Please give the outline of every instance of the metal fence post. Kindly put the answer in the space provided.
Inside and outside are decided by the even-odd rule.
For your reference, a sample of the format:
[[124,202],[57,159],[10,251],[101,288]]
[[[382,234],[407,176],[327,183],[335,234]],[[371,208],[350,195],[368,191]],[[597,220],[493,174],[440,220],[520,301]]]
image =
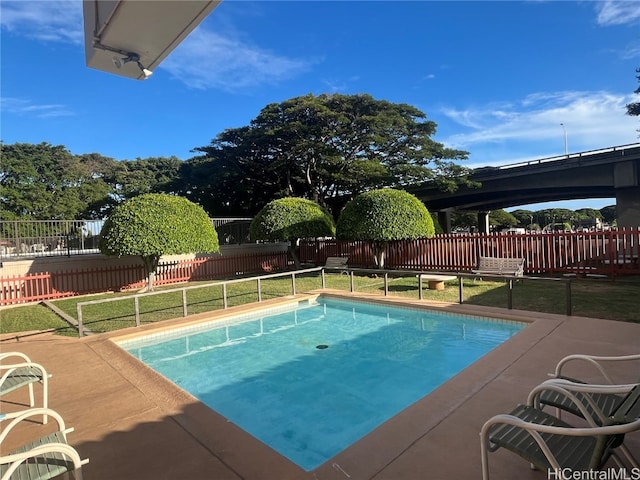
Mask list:
[[354,280],[353,271],[351,271],[349,272],[350,280],[350,292],[354,293]]
[[326,288],[325,272],[324,267],[321,271],[321,285],[323,289]]
[[385,271],[384,276],[384,295],[387,296],[388,294],[388,275]]
[[296,276],[294,272],[293,274],[292,272],[291,277],[292,291],[292,295],[296,295],[296,287],[295,280]]
[[262,301],[261,288],[261,280],[259,277],[257,280],[257,294],[258,302],[260,302]]
[[139,300],[138,296],[134,296],[134,303],[135,319],[135,323],[138,328],[140,325],[140,317],[139,304]]
[[78,331],[79,337],[80,338],[84,336],[83,327],[82,308],[80,304],[78,304],[77,307]]
[[223,308],[226,309],[228,308],[227,296],[227,292],[226,283],[223,283],[222,287],[223,295]]
[[512,309],[513,307],[513,282],[512,278],[507,280],[508,294],[508,309]]
[[459,281],[459,304],[463,304],[464,302],[463,283],[463,277],[461,276],[458,277]]
[[418,280],[419,296],[419,300],[423,300],[423,286],[422,275],[420,274],[418,274]]
[[186,289],[182,289],[182,297],[183,311],[183,315],[185,318],[188,314],[187,299],[187,294]]

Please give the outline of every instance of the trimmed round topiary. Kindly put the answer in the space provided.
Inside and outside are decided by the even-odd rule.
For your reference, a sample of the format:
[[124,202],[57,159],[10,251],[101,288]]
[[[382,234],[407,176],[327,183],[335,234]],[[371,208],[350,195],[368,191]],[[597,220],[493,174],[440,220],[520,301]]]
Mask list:
[[255,240],[283,241],[287,240],[292,241],[303,238],[315,238],[335,235],[335,224],[330,214],[315,202],[300,198],[282,198],[269,203],[256,215],[250,226],[250,237]]
[[336,228],[336,235],[338,239],[349,240],[365,240],[379,242],[385,242],[393,240],[414,239],[433,236],[435,232],[433,220],[425,205],[413,195],[404,191],[392,189],[380,189],[366,192],[357,196],[347,204],[341,213]]
[[198,205],[184,198],[165,194],[145,194],[130,199],[116,207],[106,221],[101,231],[100,250],[104,255],[121,256],[141,256],[149,277],[149,289],[153,288],[152,275],[156,269],[161,255],[196,253],[208,253],[220,251],[217,233],[205,211]]

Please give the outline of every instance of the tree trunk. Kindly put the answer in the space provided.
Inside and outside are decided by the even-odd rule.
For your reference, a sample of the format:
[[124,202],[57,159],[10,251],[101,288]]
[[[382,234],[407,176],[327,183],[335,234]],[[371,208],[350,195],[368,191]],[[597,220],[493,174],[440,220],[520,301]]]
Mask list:
[[374,241],[371,246],[374,256],[374,260],[377,268],[381,269],[385,269],[385,256],[386,242],[380,242]]
[[296,239],[294,240],[290,240],[288,250],[294,262],[295,269],[299,269],[301,265],[298,252],[298,240]]
[[146,291],[153,291],[156,271],[159,263],[160,257],[158,254],[153,256],[142,256],[143,264],[144,264],[147,276],[147,282]]

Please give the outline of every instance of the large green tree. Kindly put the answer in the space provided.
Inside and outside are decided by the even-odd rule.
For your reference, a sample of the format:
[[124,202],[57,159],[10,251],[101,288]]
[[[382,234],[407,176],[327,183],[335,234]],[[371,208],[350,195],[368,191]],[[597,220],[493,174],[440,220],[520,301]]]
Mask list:
[[253,220],[250,226],[250,235],[253,240],[263,240],[276,241],[281,240],[290,242],[289,250],[298,268],[300,264],[299,257],[297,250],[299,239],[308,239],[335,235],[335,226],[332,216],[315,202],[300,198],[285,198],[272,201],[262,208]]
[[602,216],[603,221],[611,225],[615,223],[617,218],[616,209],[616,205],[611,205],[602,208],[599,211]]
[[531,225],[533,225],[535,220],[535,212],[525,209],[517,209],[509,213],[517,219],[517,225],[523,228],[531,228]]
[[388,243],[393,240],[414,239],[434,236],[434,224],[431,216],[424,204],[415,196],[404,191],[392,189],[379,189],[363,193],[357,196],[347,204],[341,213],[336,228],[336,238],[344,240],[359,240],[370,241],[376,265],[380,268],[384,268],[385,258],[385,249]]
[[165,194],[152,194],[138,196],[128,200],[116,207],[106,221],[101,231],[100,248],[102,254],[116,256],[140,256],[146,269],[148,290],[153,290],[154,277],[161,256],[170,254],[207,253],[220,251],[217,234],[206,212],[198,205],[184,198]]
[[96,154],[80,157],[73,155],[62,145],[54,146],[47,143],[34,144],[20,143],[6,145],[0,143],[0,188],[0,206],[2,219],[27,219],[42,220],[87,218],[91,216],[89,205],[97,205],[105,201],[111,190],[109,185],[105,180],[105,176],[115,163],[113,160]]
[[129,198],[146,193],[172,193],[183,162],[175,157],[157,157],[124,161],[119,161],[94,153],[74,155],[61,145],[54,146],[44,142],[39,144],[18,143],[12,144],[0,144],[0,203],[2,219],[32,219],[36,220],[105,218],[116,205]]
[[[633,102],[626,105],[627,113],[628,115],[633,116],[640,116],[640,101],[638,102]],[[637,68],[636,71],[637,75],[636,77],[640,83],[640,68]],[[640,95],[640,85],[634,92],[635,94]]]
[[[347,199],[365,191],[385,186],[397,187],[427,181],[439,182],[443,188],[452,189],[468,171],[452,161],[466,159],[467,152],[448,148],[432,139],[436,131],[436,123],[426,119],[426,115],[415,107],[375,99],[369,95],[309,94],[266,106],[247,127],[226,130],[213,139],[210,145],[196,148],[203,155],[189,162],[195,164],[198,175],[191,175],[181,187],[188,195],[208,189],[215,198],[212,214],[217,214],[217,208],[225,209],[227,203],[243,205],[247,214],[254,214],[258,206],[278,197],[292,196],[311,199],[337,212]],[[246,203],[249,197],[253,203]]]
[[489,213],[489,222],[491,226],[493,226],[495,230],[500,230],[518,225],[519,223],[518,219],[510,213],[502,209],[497,209],[499,210],[494,210]]
[[537,218],[539,218],[539,225],[542,227],[555,223],[563,224],[566,223],[570,224],[571,221],[575,214],[573,210],[562,208],[553,208],[549,209],[545,209],[537,211],[536,214]]
[[172,193],[173,186],[178,178],[182,162],[176,156],[170,157],[152,157],[130,161],[117,162],[110,181],[114,189],[114,196],[120,201],[139,195],[147,193]]

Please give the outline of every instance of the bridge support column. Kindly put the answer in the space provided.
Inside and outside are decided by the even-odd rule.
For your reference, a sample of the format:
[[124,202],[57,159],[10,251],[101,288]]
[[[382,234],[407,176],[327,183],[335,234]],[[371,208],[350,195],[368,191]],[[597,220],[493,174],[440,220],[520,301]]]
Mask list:
[[438,222],[442,228],[444,233],[451,233],[452,230],[451,225],[451,211],[447,210],[445,211],[441,211],[437,212]]
[[622,227],[635,228],[640,226],[640,162],[627,161],[614,164],[614,183],[616,198],[616,214],[618,227]]
[[640,187],[632,187],[628,188],[616,189],[616,209],[617,223],[618,227],[637,228],[640,226]]
[[489,216],[490,211],[478,211],[478,224],[479,232],[482,233],[489,233],[490,231]]

